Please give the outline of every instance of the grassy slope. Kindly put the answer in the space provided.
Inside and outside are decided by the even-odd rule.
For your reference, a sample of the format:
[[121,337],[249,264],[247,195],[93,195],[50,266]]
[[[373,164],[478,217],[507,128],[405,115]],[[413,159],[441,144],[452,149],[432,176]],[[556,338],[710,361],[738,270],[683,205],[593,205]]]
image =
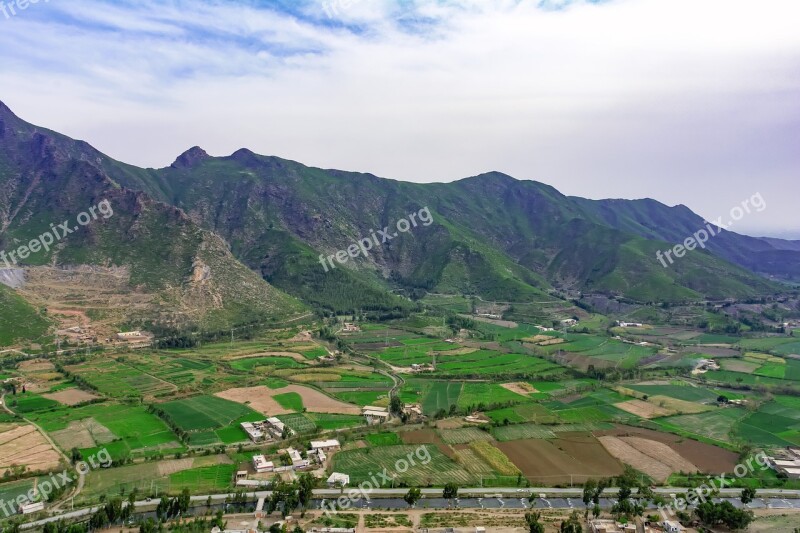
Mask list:
[[38,311],[12,290],[0,284],[0,346],[8,346],[21,339],[34,340],[46,335],[50,322]]

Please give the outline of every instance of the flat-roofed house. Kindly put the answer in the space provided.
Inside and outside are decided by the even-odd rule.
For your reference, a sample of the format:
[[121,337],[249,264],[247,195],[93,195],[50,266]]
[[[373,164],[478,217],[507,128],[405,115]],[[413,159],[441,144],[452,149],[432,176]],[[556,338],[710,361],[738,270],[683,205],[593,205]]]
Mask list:
[[266,460],[265,456],[261,455],[255,455],[252,459],[254,469],[259,473],[264,473],[273,472],[275,468],[274,463]]
[[386,407],[366,406],[362,408],[362,413],[369,425],[375,425],[383,423],[389,420],[390,416]]
[[335,439],[329,439],[331,440],[317,441],[311,441],[310,444],[312,450],[321,450],[325,452],[337,451],[342,447],[339,441]]

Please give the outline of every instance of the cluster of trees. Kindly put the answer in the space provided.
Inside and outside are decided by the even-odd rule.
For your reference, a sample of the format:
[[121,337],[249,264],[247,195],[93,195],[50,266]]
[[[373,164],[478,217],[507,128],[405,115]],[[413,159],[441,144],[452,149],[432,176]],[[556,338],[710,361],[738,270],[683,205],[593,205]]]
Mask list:
[[154,520],[150,518],[140,523],[139,533],[163,533],[168,530],[173,533],[208,533],[212,528],[217,527],[224,530],[227,525],[222,519],[223,512],[219,510],[214,517],[207,518],[205,517],[197,517],[191,521],[179,522],[171,524],[166,529],[164,522]]
[[[583,533],[583,527],[580,521],[577,511],[574,511],[566,521],[562,521],[559,528],[559,533]],[[525,513],[525,520],[528,526],[530,533],[545,533],[545,527],[541,522],[541,513],[537,512]]]
[[102,529],[110,525],[128,520],[131,516],[133,509],[133,504],[124,505],[121,498],[117,497],[107,501],[103,507],[93,514],[89,521],[89,530]]
[[746,529],[754,519],[753,512],[734,507],[728,500],[718,503],[707,501],[698,505],[695,510],[698,517],[704,525],[711,527],[723,525],[732,530],[739,530]]
[[[613,485],[618,487],[617,503],[613,506],[611,511],[617,518],[639,516],[643,515],[648,501],[663,503],[663,499],[659,496],[655,495],[652,490],[647,484],[640,482],[638,472],[627,465],[622,475],[612,479],[588,480],[584,486],[582,499],[586,507],[586,516],[588,517],[590,504],[594,505],[591,510],[595,518],[599,516],[601,512],[599,505],[599,501],[602,494],[607,488]],[[634,489],[638,491],[637,498],[632,498]]]
[[156,515],[160,520],[165,519],[169,519],[181,516],[189,509],[190,501],[190,494],[189,489],[185,488],[179,496],[170,499],[164,498],[161,499],[156,509]]
[[304,510],[307,509],[312,500],[313,490],[316,485],[316,479],[309,473],[303,473],[296,483],[277,482],[274,486],[272,496],[266,503],[266,511],[269,515],[276,510],[280,510],[285,516],[300,507]]

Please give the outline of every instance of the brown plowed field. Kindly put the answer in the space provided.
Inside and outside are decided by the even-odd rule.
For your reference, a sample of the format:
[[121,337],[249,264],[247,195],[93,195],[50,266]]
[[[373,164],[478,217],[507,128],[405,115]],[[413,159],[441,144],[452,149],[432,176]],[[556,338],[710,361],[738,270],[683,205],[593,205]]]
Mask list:
[[44,394],[42,396],[56,401],[65,405],[72,406],[98,398],[99,396],[80,389],[66,389],[54,393]]
[[230,389],[217,393],[216,396],[240,403],[247,404],[253,409],[268,416],[273,416],[293,412],[282,407],[273,397],[277,395],[292,392],[299,394],[302,398],[304,406],[308,412],[338,414],[349,414],[356,415],[361,414],[361,409],[357,406],[334,399],[312,388],[296,385],[290,385],[279,389],[273,389],[263,386]]
[[567,438],[554,440],[532,439],[492,443],[497,447],[520,469],[527,478],[539,480],[543,483],[553,484],[570,482],[572,480],[579,482],[589,477],[609,477],[620,475],[623,471],[622,465],[608,453],[598,441],[589,435],[568,435]]
[[30,425],[18,426],[11,426],[0,427],[0,473],[4,473],[13,465],[26,465],[30,471],[47,471],[58,467],[62,457],[36,428]]
[[679,472],[695,473],[698,469],[694,465],[687,461],[666,444],[638,437],[621,437],[605,436],[599,438],[609,453],[621,461],[646,474],[659,483],[665,482],[671,474]]
[[641,428],[619,425],[613,429],[594,432],[596,436],[639,437],[663,443],[667,445],[685,459],[697,467],[703,472],[716,474],[731,472],[738,462],[738,454],[719,447],[663,432]]
[[437,446],[441,452],[452,459],[456,458],[455,451],[451,447],[444,443],[436,432],[431,429],[424,429],[420,430],[404,431],[397,432],[404,444],[432,444]]

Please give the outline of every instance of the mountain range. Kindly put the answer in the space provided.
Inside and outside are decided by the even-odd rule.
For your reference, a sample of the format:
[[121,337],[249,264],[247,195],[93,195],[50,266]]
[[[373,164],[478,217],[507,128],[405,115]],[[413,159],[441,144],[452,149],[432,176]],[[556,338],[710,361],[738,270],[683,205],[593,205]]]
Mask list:
[[[416,184],[383,179],[373,175],[307,167],[299,163],[242,149],[226,157],[211,157],[199,147],[190,148],[165,169],[143,169],[114,160],[85,143],[23,121],[0,102],[0,250],[13,250],[104,200],[113,205],[114,217],[97,220],[66,236],[51,249],[32,254],[16,266],[33,273],[85,270],[84,285],[113,274],[116,294],[137,294],[137,304],[115,318],[120,322],[151,321],[174,327],[226,328],[238,323],[293,316],[313,308],[331,311],[366,309],[389,311],[412,307],[412,299],[427,293],[478,295],[487,300],[517,302],[554,300],[554,294],[595,293],[614,295],[640,302],[670,302],[759,297],[781,291],[781,281],[800,281],[800,241],[748,237],[724,229],[701,248],[665,267],[657,260],[657,252],[667,250],[707,225],[705,221],[685,206],[669,207],[654,200],[591,200],[565,196],[551,186],[491,172],[451,183]],[[374,245],[368,254],[324,266],[325,259],[423,209],[430,211],[433,221]],[[40,303],[23,289],[1,288],[0,298],[24,298],[34,310]],[[111,316],[114,312],[84,303],[93,314]]]

